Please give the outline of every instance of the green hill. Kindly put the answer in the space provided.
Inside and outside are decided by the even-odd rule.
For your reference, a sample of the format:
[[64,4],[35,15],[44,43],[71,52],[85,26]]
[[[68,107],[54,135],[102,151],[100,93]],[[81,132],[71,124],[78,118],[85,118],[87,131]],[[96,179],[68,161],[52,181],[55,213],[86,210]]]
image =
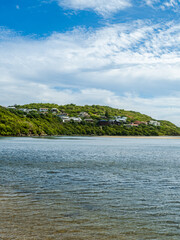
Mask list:
[[[108,135],[131,136],[158,136],[167,135],[176,136],[180,135],[180,128],[179,128],[170,122],[166,121],[159,121],[161,125],[157,127],[152,125],[141,124],[138,126],[130,127],[129,125],[134,122],[138,121],[147,122],[153,119],[149,116],[136,112],[132,111],[128,111],[121,109],[117,109],[105,106],[94,105],[76,106],[75,104],[61,105],[45,103],[31,103],[33,104],[21,105],[16,105],[14,109],[5,108],[0,106],[0,136],[30,136],[57,135]],[[60,113],[67,113],[71,117],[77,117],[80,112],[86,112],[93,121],[94,122],[87,122],[83,120],[79,123],[71,121],[67,123],[63,123],[61,119],[55,115],[50,112],[51,108],[57,108]],[[117,125],[113,124],[114,125],[109,124],[105,126],[99,126],[99,120],[103,120],[106,122],[110,119],[112,119],[116,116],[123,116],[128,118],[126,124]],[[47,108],[49,109],[48,113],[44,114],[40,113],[38,108]],[[28,113],[22,111],[21,108],[32,109],[37,109],[38,111],[32,111]]]

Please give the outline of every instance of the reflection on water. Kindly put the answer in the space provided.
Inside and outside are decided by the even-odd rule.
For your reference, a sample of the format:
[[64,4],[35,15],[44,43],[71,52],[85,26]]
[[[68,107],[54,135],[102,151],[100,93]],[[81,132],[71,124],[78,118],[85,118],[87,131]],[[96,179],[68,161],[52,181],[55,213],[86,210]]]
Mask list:
[[180,240],[180,158],[180,139],[136,139],[72,137],[56,138],[1,138],[0,145],[0,239],[9,240],[44,239],[42,240],[67,239],[88,239],[103,240],[107,239],[136,240],[156,239],[161,240]]

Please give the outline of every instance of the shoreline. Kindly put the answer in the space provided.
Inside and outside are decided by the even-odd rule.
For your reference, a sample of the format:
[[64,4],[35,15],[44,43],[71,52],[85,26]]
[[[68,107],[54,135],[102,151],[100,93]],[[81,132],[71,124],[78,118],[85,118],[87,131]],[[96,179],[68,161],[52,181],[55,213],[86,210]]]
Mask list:
[[108,138],[122,138],[127,139],[125,138],[138,139],[180,139],[180,136],[115,136],[105,135],[101,136],[97,135],[46,135],[38,136],[40,135],[24,136],[1,136],[0,134],[0,138],[6,138],[10,137],[14,138],[18,137],[16,138],[44,138],[48,137],[46,138],[53,137],[91,137]]

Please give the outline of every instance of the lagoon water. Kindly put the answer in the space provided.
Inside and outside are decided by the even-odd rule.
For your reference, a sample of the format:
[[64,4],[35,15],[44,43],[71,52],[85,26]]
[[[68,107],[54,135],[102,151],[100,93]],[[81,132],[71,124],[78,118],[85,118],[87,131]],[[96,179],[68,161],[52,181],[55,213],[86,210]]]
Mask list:
[[0,240],[7,240],[85,240],[103,240],[107,239],[134,240],[180,240],[180,139],[149,139],[117,138],[83,137],[53,137],[51,138],[0,138]]

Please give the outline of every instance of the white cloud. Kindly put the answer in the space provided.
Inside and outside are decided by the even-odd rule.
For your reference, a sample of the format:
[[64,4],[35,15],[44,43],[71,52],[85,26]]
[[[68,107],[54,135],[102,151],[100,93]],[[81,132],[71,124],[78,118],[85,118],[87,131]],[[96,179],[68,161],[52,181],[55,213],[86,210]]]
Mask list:
[[50,1],[57,1],[59,5],[59,6],[63,7],[67,9],[78,10],[89,10],[94,11],[98,14],[102,15],[106,17],[121,10],[123,10],[130,7],[141,6],[142,6],[142,2],[153,8],[157,8],[163,10],[171,8],[175,11],[178,11],[180,2],[179,0],[145,0],[141,2],[137,3],[137,1],[133,0],[108,0],[110,1],[104,0],[88,0],[90,1],[84,0],[47,0]]
[[16,103],[41,102],[56,102],[60,104],[70,103],[83,104],[98,104],[114,106],[120,108],[137,110],[158,118],[169,119],[177,123],[180,116],[179,108],[180,96],[180,24],[168,23],[162,26],[139,22],[132,22],[129,24],[124,24],[110,25],[98,30],[90,32],[82,29],[78,29],[63,34],[55,33],[50,37],[42,39],[36,39],[16,37],[10,31],[2,30],[0,35],[0,71],[1,75],[0,82],[0,105],[6,105]]
[[145,1],[148,6],[162,8],[160,9],[173,8],[175,9],[179,7],[179,5],[180,1],[178,0],[162,0],[164,1],[158,0],[145,0]]
[[106,16],[110,14],[118,12],[120,10],[122,10],[131,6],[131,1],[129,0],[89,0],[57,0],[60,6],[62,6],[69,9],[80,10],[92,10],[104,16]]
[[159,3],[159,0],[145,0],[145,2],[147,5],[152,7],[154,4]]

